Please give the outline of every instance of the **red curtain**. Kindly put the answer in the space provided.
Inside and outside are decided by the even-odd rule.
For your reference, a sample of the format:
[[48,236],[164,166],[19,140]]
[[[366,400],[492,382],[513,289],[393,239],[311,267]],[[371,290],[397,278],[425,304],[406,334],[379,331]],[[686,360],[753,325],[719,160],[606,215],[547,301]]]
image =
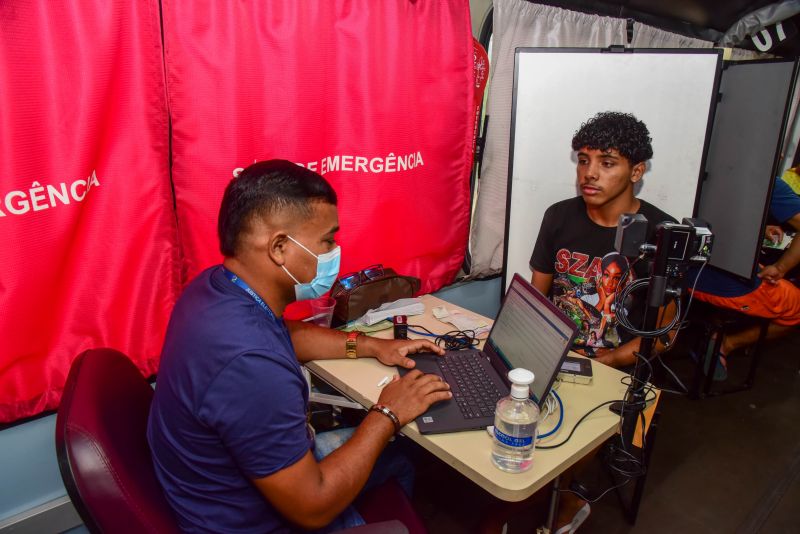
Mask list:
[[473,49],[467,0],[448,2],[416,0],[298,2],[294,0],[259,2],[144,0],[129,2],[51,0],[47,3],[9,0],[0,2],[0,287],[0,422],[11,421],[57,407],[72,359],[87,348],[109,346],[127,353],[146,376],[155,372],[169,314],[182,286],[200,270],[220,260],[215,227],[220,197],[235,168],[269,158],[285,158],[323,173],[339,192],[343,272],[379,262],[423,280],[422,292],[432,291],[451,281],[462,263],[468,237],[470,172],[474,124]]
[[126,352],[146,375],[155,372],[168,316],[180,288],[177,234],[168,174],[168,133],[158,1],[125,2],[53,0],[46,2],[0,1],[0,235],[0,422],[16,420],[57,406],[72,358],[89,347],[110,346]]
[[452,281],[464,258],[469,226],[469,177],[472,159],[473,123],[473,45],[467,1],[362,0],[239,2],[225,0],[185,1],[163,0],[167,78],[173,133],[173,171],[179,224],[189,277],[220,260],[215,231],[220,197],[235,168],[270,158],[288,159],[322,173],[338,192],[343,273],[379,262],[422,279],[422,293],[433,291]]

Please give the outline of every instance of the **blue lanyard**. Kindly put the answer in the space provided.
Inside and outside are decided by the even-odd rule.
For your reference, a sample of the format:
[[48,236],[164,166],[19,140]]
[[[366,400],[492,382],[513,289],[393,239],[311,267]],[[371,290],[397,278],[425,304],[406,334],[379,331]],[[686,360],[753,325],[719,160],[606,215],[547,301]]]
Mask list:
[[229,280],[249,294],[253,299],[272,320],[277,322],[277,319],[272,311],[269,307],[257,293],[245,282],[235,274],[223,266],[221,266],[225,275]]
[[229,280],[249,294],[253,299],[272,320],[277,323],[290,351],[294,354],[294,350],[290,335],[284,321],[278,320],[270,308],[256,292],[245,282],[235,274],[223,266],[221,266],[225,275]]

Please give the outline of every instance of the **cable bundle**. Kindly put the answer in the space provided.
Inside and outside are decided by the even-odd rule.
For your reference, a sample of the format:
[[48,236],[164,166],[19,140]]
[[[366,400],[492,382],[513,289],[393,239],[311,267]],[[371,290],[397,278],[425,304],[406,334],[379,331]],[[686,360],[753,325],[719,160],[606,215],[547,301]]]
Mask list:
[[[434,333],[420,325],[408,325],[410,331],[418,335],[430,337],[434,337],[434,343],[448,351],[468,349],[476,347],[479,343],[474,330],[452,330],[440,335]],[[422,332],[411,328],[425,330]]]

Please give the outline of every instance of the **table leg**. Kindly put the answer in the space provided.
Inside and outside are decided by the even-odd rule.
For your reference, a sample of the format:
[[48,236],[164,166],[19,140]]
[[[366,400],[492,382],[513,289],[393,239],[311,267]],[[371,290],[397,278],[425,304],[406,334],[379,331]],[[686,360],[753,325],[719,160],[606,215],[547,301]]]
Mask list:
[[546,521],[547,532],[551,533],[554,531],[559,499],[559,487],[561,476],[559,475],[554,479],[552,489],[547,522]]

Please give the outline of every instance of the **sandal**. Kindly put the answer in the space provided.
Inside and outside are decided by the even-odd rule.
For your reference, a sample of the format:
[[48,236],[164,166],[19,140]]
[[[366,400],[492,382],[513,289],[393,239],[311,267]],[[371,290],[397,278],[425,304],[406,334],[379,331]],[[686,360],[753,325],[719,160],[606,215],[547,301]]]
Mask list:
[[709,343],[709,346],[705,354],[704,367],[704,371],[707,376],[711,363],[716,357],[716,362],[713,379],[715,381],[725,381],[728,375],[727,368],[727,357],[720,351],[712,355],[716,340],[712,338]]
[[591,508],[587,501],[576,513],[570,523],[564,525],[556,530],[553,534],[573,534],[583,523],[590,514]]

